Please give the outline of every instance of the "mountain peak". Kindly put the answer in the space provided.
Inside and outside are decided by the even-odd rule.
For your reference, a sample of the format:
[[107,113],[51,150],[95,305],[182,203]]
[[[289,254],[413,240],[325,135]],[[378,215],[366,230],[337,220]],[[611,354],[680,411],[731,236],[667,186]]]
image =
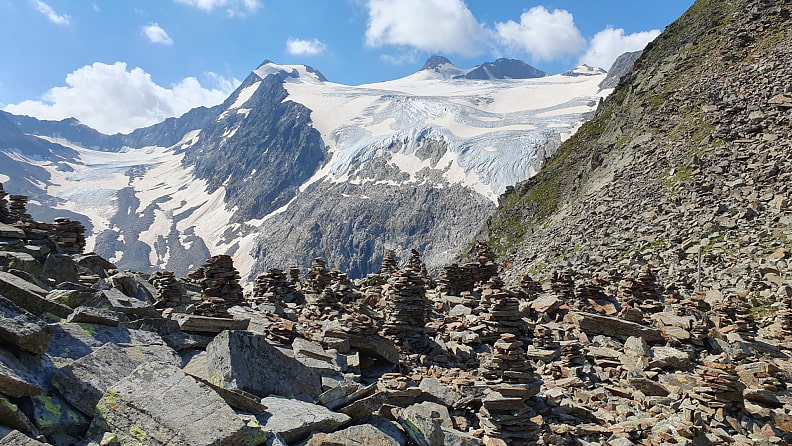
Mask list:
[[596,68],[585,64],[581,64],[573,69],[563,73],[561,75],[574,77],[579,76],[595,76],[605,74],[608,72],[601,68]]
[[500,58],[495,61],[482,64],[468,72],[464,78],[471,79],[489,80],[496,79],[527,79],[547,76],[546,72],[536,69],[522,60],[512,59]]
[[426,70],[436,70],[443,65],[454,65],[451,61],[443,56],[433,55],[427,60],[421,69],[421,71]]
[[320,82],[327,82],[327,79],[316,69],[307,65],[280,65],[270,60],[266,60],[252,72],[263,79],[271,75],[282,75],[287,78],[293,78],[311,82],[319,81]]

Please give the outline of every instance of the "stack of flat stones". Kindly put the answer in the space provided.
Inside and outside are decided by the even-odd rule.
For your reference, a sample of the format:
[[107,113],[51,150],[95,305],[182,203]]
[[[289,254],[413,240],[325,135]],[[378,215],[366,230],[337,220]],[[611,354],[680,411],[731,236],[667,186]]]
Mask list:
[[524,345],[514,334],[505,333],[494,343],[492,353],[487,355],[481,362],[480,372],[489,385],[489,393],[481,400],[482,404],[477,416],[486,436],[503,440],[510,444],[525,444],[536,436],[538,427],[531,419],[537,416],[528,402],[538,392],[537,377],[525,354]]
[[433,287],[433,282],[429,274],[425,264],[422,260],[419,252],[415,249],[411,249],[411,256],[408,262],[408,267],[415,271],[419,272],[427,288]]
[[343,273],[336,269],[333,269],[330,274],[331,283],[329,287],[333,294],[335,294],[335,300],[344,303],[351,303],[356,301],[359,295],[353,283],[347,273]]
[[284,271],[276,268],[272,268],[266,273],[259,275],[254,282],[253,291],[250,302],[256,305],[263,303],[282,304],[285,296],[296,291],[291,280],[288,279]]
[[460,268],[458,264],[454,263],[444,266],[444,267],[438,280],[438,291],[445,294],[456,295],[464,291],[472,291],[472,282],[469,276],[467,276],[462,268]]
[[86,229],[83,224],[78,221],[73,221],[65,217],[60,217],[55,219],[54,223],[55,235],[55,239],[61,252],[68,254],[79,254],[83,252],[86,244],[85,235]]
[[389,286],[385,296],[386,302],[385,312],[386,316],[382,328],[383,336],[392,339],[396,344],[409,352],[418,352],[426,345],[426,324],[428,317],[428,302],[425,295],[425,290],[420,274],[408,268],[396,272],[388,281]]
[[728,302],[730,303],[714,306],[712,311],[716,313],[717,326],[724,335],[733,332],[737,333],[744,339],[753,339],[756,333],[757,327],[756,323],[747,306]]
[[22,221],[33,219],[28,213],[27,215],[26,205],[28,201],[28,197],[24,195],[9,195],[10,204],[9,209],[12,216],[14,218],[17,220],[24,220]]
[[559,345],[555,339],[553,330],[545,325],[538,324],[534,329],[534,334],[532,340],[532,344],[534,348],[544,350],[553,350],[557,349]]
[[512,291],[502,289],[503,283],[496,275],[484,285],[481,295],[481,314],[483,321],[487,328],[482,334],[482,341],[490,343],[504,334],[510,334],[522,337],[527,333],[527,324],[522,320],[519,307],[519,301]]
[[10,212],[8,208],[8,202],[6,198],[8,195],[4,190],[2,182],[0,184],[0,222],[10,222]]
[[495,262],[496,256],[491,250],[486,242],[480,241],[476,241],[476,245],[474,251],[475,262],[467,265],[473,266],[473,275],[475,283],[483,283],[487,281],[498,274],[498,266]]
[[398,267],[396,254],[394,250],[389,250],[384,257],[380,267],[379,274],[383,275],[390,276],[397,272],[399,268]]
[[532,278],[529,274],[525,274],[520,280],[519,284],[521,289],[529,298],[533,298],[537,296],[543,292],[542,287],[540,283]]
[[185,294],[183,288],[175,276],[175,272],[163,271],[157,271],[150,276],[149,281],[157,291],[155,307],[160,308],[171,308],[190,303],[189,299]]
[[546,284],[545,289],[548,293],[553,295],[565,301],[569,301],[573,299],[575,295],[575,282],[573,273],[567,269],[563,271],[554,271],[550,276]]
[[238,272],[234,267],[232,258],[227,255],[212,256],[200,269],[189,274],[188,277],[198,282],[202,290],[202,301],[195,307],[195,314],[213,317],[232,317],[227,310],[231,307],[243,302],[242,288],[239,284],[240,276]]
[[[571,340],[569,341],[565,341],[561,348],[561,362],[564,367],[570,369],[581,366],[585,363],[585,357],[583,353],[583,349],[581,343],[577,340]],[[576,373],[570,373],[570,376],[574,376]]]
[[711,410],[717,410],[722,409],[729,412],[735,411],[744,407],[743,389],[745,389],[745,385],[741,383],[733,365],[713,362],[704,363],[704,368],[700,370],[702,382],[702,386],[695,388],[695,397],[700,401],[700,405]]
[[322,292],[331,282],[331,280],[326,266],[326,262],[321,258],[315,258],[313,261],[304,284],[304,292],[318,294]]

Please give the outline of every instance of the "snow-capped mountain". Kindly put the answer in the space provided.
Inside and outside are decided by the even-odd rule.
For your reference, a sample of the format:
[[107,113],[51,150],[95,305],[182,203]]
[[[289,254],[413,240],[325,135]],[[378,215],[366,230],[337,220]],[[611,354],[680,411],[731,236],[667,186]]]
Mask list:
[[[312,67],[278,65],[268,61],[257,68],[224,103],[211,109],[200,108],[129,135],[101,135],[69,122],[54,123],[7,115],[16,125],[5,131],[0,117],[0,132],[15,132],[24,142],[0,143],[0,154],[29,170],[18,170],[10,164],[0,163],[0,181],[7,182],[6,190],[30,194],[32,213],[50,208],[86,222],[92,229],[89,247],[125,268],[174,270],[183,275],[211,254],[230,253],[245,276],[317,256],[358,277],[377,269],[387,248],[407,253],[411,247],[421,250],[430,268],[447,263],[494,209],[499,193],[534,174],[549,155],[577,128],[607,92],[596,87],[605,76],[604,72],[581,76],[558,75],[518,79],[498,79],[512,63],[506,60],[462,71],[444,58],[433,58],[416,74],[392,81],[355,86],[331,83]],[[47,150],[30,153],[27,144],[42,144]],[[489,74],[486,79],[464,77],[479,70]]]

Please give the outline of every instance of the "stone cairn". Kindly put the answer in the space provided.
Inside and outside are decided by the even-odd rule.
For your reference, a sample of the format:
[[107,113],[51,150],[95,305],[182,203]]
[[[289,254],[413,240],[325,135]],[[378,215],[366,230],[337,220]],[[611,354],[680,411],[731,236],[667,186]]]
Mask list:
[[545,289],[548,293],[564,301],[571,301],[575,296],[575,285],[574,274],[569,270],[565,270],[563,271],[553,271],[546,282]]
[[210,257],[203,266],[188,275],[188,278],[198,283],[202,290],[202,301],[196,305],[194,314],[213,317],[232,317],[227,310],[231,307],[243,302],[242,288],[239,284],[240,277],[238,271],[234,268],[232,258],[226,254]]
[[611,282],[601,277],[595,277],[587,282],[582,282],[575,287],[575,302],[574,306],[579,309],[609,315],[617,314],[617,302],[605,293],[605,289]]
[[288,279],[284,271],[276,268],[272,268],[267,272],[260,275],[254,280],[253,292],[249,302],[255,305],[266,303],[281,305],[287,300],[293,300],[296,290],[293,281]]
[[626,307],[637,309],[646,314],[656,313],[663,310],[663,305],[659,303],[660,292],[656,277],[652,271],[650,265],[646,264],[637,278],[631,275],[626,276],[619,284],[618,289],[618,300]]
[[537,415],[527,402],[538,392],[537,377],[530,362],[525,355],[524,344],[515,334],[505,333],[493,344],[492,352],[485,355],[481,362],[480,373],[490,387],[490,393],[482,399],[482,406],[477,416],[486,436],[504,440],[509,444],[523,444],[535,437],[539,427],[530,420]]
[[485,283],[491,278],[498,274],[498,265],[495,263],[496,257],[489,247],[487,243],[482,241],[476,241],[476,245],[474,249],[474,255],[475,261],[471,264],[466,264],[466,266],[472,266],[474,283]]
[[304,284],[304,292],[316,294],[320,293],[332,282],[326,266],[326,262],[321,258],[316,257],[313,261]]
[[9,195],[10,204],[9,209],[11,215],[13,219],[22,221],[31,220],[32,218],[28,213],[27,215],[26,205],[28,201],[28,197],[24,195]]
[[398,271],[398,267],[396,254],[394,250],[389,250],[384,257],[380,267],[379,274],[387,276],[390,276],[394,274]]
[[149,281],[157,291],[156,300],[154,304],[156,308],[171,308],[190,303],[184,292],[184,290],[175,276],[175,272],[163,271],[158,271],[150,276]]
[[425,264],[422,260],[419,252],[415,249],[411,249],[411,256],[408,262],[408,267],[414,271],[419,272],[426,287],[429,288],[433,288],[434,284],[429,274]]
[[443,270],[438,280],[438,290],[439,292],[451,295],[457,295],[464,291],[472,290],[473,283],[470,276],[466,275],[463,268],[460,268],[458,264],[453,263],[443,267]]
[[743,391],[746,387],[740,381],[739,377],[733,365],[713,362],[705,363],[703,368],[699,370],[702,380],[702,386],[695,388],[693,396],[700,401],[700,405],[710,410],[717,410],[722,409],[728,412],[732,412],[741,409],[744,405]]
[[11,216],[10,212],[8,208],[8,201],[6,198],[8,195],[4,190],[2,182],[0,184],[0,222],[10,222],[10,218]]
[[385,313],[385,320],[382,327],[382,335],[393,340],[398,345],[408,352],[419,352],[427,345],[426,324],[428,316],[428,302],[425,295],[425,291],[420,274],[408,268],[399,271],[388,280],[388,289],[385,293],[386,304]]
[[542,287],[540,283],[532,278],[529,274],[525,274],[520,280],[519,285],[521,289],[526,295],[530,299],[534,298],[542,293]]
[[83,252],[86,244],[85,236],[86,228],[78,221],[73,221],[65,217],[60,217],[55,219],[54,223],[55,235],[55,239],[61,252],[68,254],[79,254]]
[[511,334],[523,338],[527,332],[527,324],[522,320],[519,308],[519,301],[514,293],[503,289],[503,281],[496,275],[490,279],[483,287],[480,312],[484,323],[487,327],[481,334],[482,342],[491,342],[506,334]]

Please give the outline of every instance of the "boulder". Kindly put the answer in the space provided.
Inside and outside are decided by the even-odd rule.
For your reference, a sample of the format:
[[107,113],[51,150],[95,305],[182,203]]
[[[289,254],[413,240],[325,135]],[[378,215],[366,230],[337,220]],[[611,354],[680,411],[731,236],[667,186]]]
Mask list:
[[128,272],[120,272],[106,279],[107,284],[120,291],[127,296],[150,304],[154,302],[154,297],[157,293],[155,288],[139,274]]
[[17,398],[34,396],[43,392],[42,384],[39,380],[36,372],[40,372],[24,362],[14,354],[0,347],[0,393]]
[[229,406],[211,389],[173,366],[154,362],[140,365],[128,377],[109,388],[96,406],[96,413],[89,432],[93,437],[111,431],[118,437],[121,444],[134,444],[184,446],[199,446],[203,445],[222,446],[238,445],[245,431],[245,425]]
[[0,238],[5,238],[26,239],[25,231],[20,228],[13,226],[0,222]]
[[53,384],[63,397],[76,408],[87,415],[93,416],[96,404],[103,396],[107,388],[122,380],[134,371],[136,367],[152,359],[161,363],[177,366],[181,366],[181,360],[174,352],[167,348],[162,348],[154,358],[153,353],[149,348],[149,356],[136,347],[129,347],[123,348],[109,342],[91,353],[67,365],[56,370],[53,379]]
[[43,272],[43,265],[31,255],[23,252],[4,252],[0,251],[0,265],[4,266],[8,269],[14,269],[23,271],[34,278],[40,278]]
[[77,265],[69,255],[56,253],[52,253],[44,260],[42,275],[54,280],[56,283],[65,282],[79,282],[80,279]]
[[116,327],[123,321],[128,321],[127,317],[121,313],[108,309],[82,306],[75,309],[73,313],[66,319],[66,322],[73,323],[79,323],[96,324]]
[[325,407],[297,400],[278,397],[266,397],[261,401],[269,409],[257,417],[262,425],[262,429],[268,432],[280,434],[285,441],[290,444],[305,438],[312,432],[332,432],[342,425],[350,421],[350,417],[344,414],[331,411]]
[[447,406],[451,406],[462,398],[461,394],[437,380],[432,378],[425,378],[420,381],[419,387],[424,393],[421,398],[437,403],[443,404]]
[[441,426],[452,427],[451,419],[447,408],[439,404],[428,402],[414,404],[398,412],[398,421],[412,441],[419,445],[438,446],[443,446],[445,443],[445,435]]
[[634,322],[628,321],[615,317],[599,315],[581,312],[570,312],[567,316],[572,322],[582,330],[588,333],[597,334],[601,334],[625,340],[633,336],[642,338],[647,342],[659,342],[664,341],[661,330]]
[[60,323],[62,324],[51,325],[53,336],[48,345],[47,354],[59,366],[67,365],[73,361],[87,355],[107,343],[111,343],[124,347],[134,347],[139,351],[145,353],[153,350],[152,356],[158,356],[159,349],[170,349],[161,337],[156,333],[148,331],[130,329],[123,327],[112,327],[103,325],[80,323]]
[[38,429],[18,407],[18,406],[0,394],[0,426],[6,426],[20,431],[28,435],[36,436],[40,435]]
[[683,370],[690,369],[694,366],[688,353],[672,347],[660,346],[662,347],[651,347],[651,358],[648,365],[651,369],[655,367],[662,368],[670,368]]
[[4,341],[35,354],[43,354],[52,335],[46,323],[31,313],[19,307],[11,301],[0,295],[0,340]]
[[11,432],[4,436],[0,433],[0,443],[4,446],[46,446],[48,443],[43,443],[39,441],[29,437],[23,433],[16,430],[11,431]]
[[226,330],[244,330],[248,329],[250,321],[245,319],[235,319],[184,314],[173,315],[173,319],[177,322],[181,331],[189,332],[208,333],[220,333]]
[[59,445],[70,445],[74,440],[83,436],[88,428],[90,420],[58,395],[54,392],[39,394],[31,399],[33,410],[33,421],[40,430],[47,438],[49,442]]
[[14,275],[6,272],[0,272],[0,294],[12,302],[37,316],[42,317],[47,313],[62,318],[67,317],[72,311],[69,307],[50,301],[45,298],[47,292],[41,288]]
[[270,344],[264,336],[242,331],[224,331],[209,344],[206,350],[207,354],[208,372],[212,381],[225,388],[238,389],[263,397],[272,394],[307,399],[314,401],[322,392],[321,378],[319,374],[286,355]]
[[78,266],[82,267],[87,269],[101,278],[107,278],[107,271],[118,269],[115,265],[95,253],[84,254],[75,256],[74,259]]
[[313,435],[304,446],[400,446],[404,444],[387,433],[370,424],[363,424],[349,427],[345,429],[337,431],[331,434],[319,433]]

